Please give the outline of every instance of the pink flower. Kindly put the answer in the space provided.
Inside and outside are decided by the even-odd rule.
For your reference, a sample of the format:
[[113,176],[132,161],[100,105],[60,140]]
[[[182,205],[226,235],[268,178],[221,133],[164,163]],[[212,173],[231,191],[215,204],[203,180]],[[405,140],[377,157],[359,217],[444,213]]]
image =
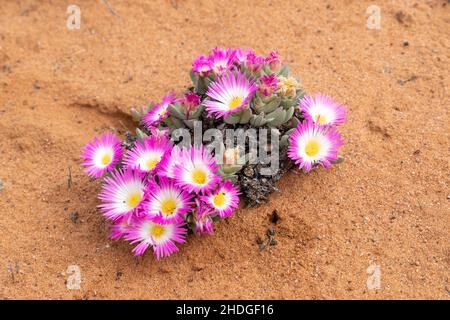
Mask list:
[[239,206],[239,192],[237,187],[233,185],[229,180],[224,180],[218,187],[214,192],[209,192],[206,196],[202,196],[201,199],[205,202],[218,213],[221,218],[232,215],[233,211]]
[[343,141],[340,134],[334,127],[322,126],[309,121],[304,122],[299,124],[290,136],[289,142],[288,155],[296,164],[298,164],[300,169],[304,168],[307,172],[320,165],[326,168],[331,167],[331,162],[337,159],[339,147],[343,145]]
[[277,51],[271,51],[266,58],[265,61],[270,67],[273,72],[277,72],[281,69],[282,65],[282,62],[280,57]]
[[192,71],[202,76],[205,76],[209,74],[212,70],[213,63],[211,58],[207,57],[203,55],[201,55],[195,59],[192,64],[193,68]]
[[81,156],[84,160],[81,165],[86,166],[85,172],[91,177],[98,178],[102,177],[106,173],[112,171],[120,161],[124,150],[121,145],[121,142],[113,133],[107,132],[102,134],[99,138],[94,137],[92,141],[85,145]]
[[184,243],[187,233],[184,222],[177,222],[166,224],[160,224],[153,221],[148,217],[144,217],[137,220],[137,222],[130,229],[125,238],[126,240],[131,241],[132,244],[139,243],[132,251],[137,255],[141,255],[146,251],[149,246],[152,246],[155,254],[158,260],[162,257],[168,256],[177,251],[178,249],[175,243]]
[[275,74],[273,73],[270,75],[265,75],[260,78],[261,82],[259,86],[259,91],[265,95],[265,96],[269,96],[270,95],[278,89],[278,80]]
[[313,122],[317,123],[321,125],[338,125],[344,123],[347,115],[346,108],[334,100],[330,97],[326,95],[318,93],[319,94],[305,96],[301,101],[300,105],[300,109],[304,114],[306,118]]
[[153,221],[162,224],[184,221],[182,215],[191,210],[190,203],[191,196],[180,188],[176,186],[173,180],[168,178],[159,178],[157,183],[155,180],[150,183],[147,196],[148,200],[145,204],[144,207],[146,215]]
[[143,116],[142,121],[142,122],[147,129],[151,128],[160,121],[166,117],[168,113],[168,109],[169,105],[174,103],[176,99],[176,94],[174,93],[170,93],[163,97],[162,102],[157,104],[153,106],[153,108],[149,110],[147,114]]
[[253,72],[256,72],[260,70],[265,61],[265,58],[261,56],[256,55],[254,51],[253,52],[252,50],[247,53],[246,61],[246,65],[249,70]]
[[124,163],[128,168],[142,172],[142,173],[155,172],[166,158],[166,154],[170,154],[172,147],[172,142],[166,138],[162,137],[154,136],[149,136],[141,141],[137,141],[133,149],[129,150],[125,156]]
[[210,54],[210,58],[212,62],[212,68],[215,74],[219,75],[224,73],[229,70],[233,65],[235,51],[232,49],[214,48],[211,55]]
[[100,193],[98,197],[103,204],[97,205],[103,213],[105,217],[114,221],[118,221],[124,219],[129,219],[134,215],[138,215],[139,212],[145,199],[145,195],[146,183],[143,176],[140,174],[131,170],[124,171],[116,170],[110,177],[106,177]]
[[209,235],[213,234],[213,223],[212,216],[214,212],[213,209],[204,202],[200,200],[196,199],[195,214],[195,233],[199,235]]
[[175,181],[178,186],[189,192],[207,192],[215,187],[216,183],[220,181],[220,177],[214,173],[218,167],[212,154],[205,149],[203,145],[199,146],[190,146],[189,149],[182,149],[180,159],[174,170]]
[[208,100],[204,102],[206,110],[210,116],[213,115],[217,118],[221,117],[225,117],[245,107],[252,98],[257,87],[254,83],[254,80],[248,80],[245,74],[238,73],[236,74],[230,72],[217,79],[210,85],[206,94],[213,100]]
[[197,108],[201,103],[201,101],[200,96],[199,96],[194,92],[189,91],[187,92],[186,92],[183,98],[179,99],[179,102],[185,111],[188,118],[191,112],[195,112]]

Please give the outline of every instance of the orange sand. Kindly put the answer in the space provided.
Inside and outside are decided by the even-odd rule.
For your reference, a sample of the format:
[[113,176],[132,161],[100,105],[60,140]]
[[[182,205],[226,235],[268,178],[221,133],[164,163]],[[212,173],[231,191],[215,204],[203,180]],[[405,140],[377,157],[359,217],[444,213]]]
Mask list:
[[[117,298],[308,298],[431,298],[448,299],[450,295],[450,233],[449,126],[450,4],[444,0],[428,1],[226,1],[108,1],[113,11],[102,1],[3,0],[0,6],[0,179],[5,183],[0,195],[0,298],[45,298],[94,299]],[[108,240],[106,223],[95,208],[99,184],[89,180],[79,167],[79,154],[82,146],[103,128],[133,129],[129,109],[160,97],[170,90],[180,91],[188,84],[191,59],[215,46],[252,47],[262,55],[275,48],[286,58],[308,92],[327,92],[349,106],[350,119],[342,130],[348,144],[343,149],[347,161],[333,169],[304,175],[291,172],[278,184],[284,193],[272,195],[270,202],[257,208],[240,210],[235,217],[219,223],[214,237],[192,238],[178,253],[158,263],[150,253],[140,258],[132,257],[128,243]],[[67,5],[73,1],[81,8],[81,30],[66,29]],[[366,29],[366,8],[375,2],[381,8],[381,30]],[[68,290],[65,284],[69,264],[81,267],[81,290]],[[367,289],[368,267],[375,264],[380,266],[381,288]],[[278,244],[260,252],[256,239],[264,239],[268,227],[274,227]],[[276,225],[268,219],[275,208],[282,218]],[[79,215],[75,224],[69,217],[75,210]],[[73,184],[68,188],[69,167]]]

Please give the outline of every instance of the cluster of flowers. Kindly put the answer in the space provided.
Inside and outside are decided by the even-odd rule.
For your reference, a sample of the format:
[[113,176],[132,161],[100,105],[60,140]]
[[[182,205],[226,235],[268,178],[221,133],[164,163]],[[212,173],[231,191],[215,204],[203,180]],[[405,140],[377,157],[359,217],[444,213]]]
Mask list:
[[321,94],[303,96],[297,79],[289,75],[288,65],[283,63],[278,53],[272,50],[266,57],[258,56],[252,49],[230,49],[214,48],[209,56],[201,55],[194,60],[191,75],[195,87],[185,93],[184,97],[177,99],[176,94],[172,93],[164,97],[161,103],[154,106],[142,118],[143,125],[148,129],[163,122],[170,127],[190,126],[190,120],[205,117],[217,119],[232,125],[249,123],[253,127],[265,126],[279,128],[285,127],[294,129],[287,131],[286,137],[289,142],[288,156],[306,172],[319,166],[330,167],[332,163],[338,159],[338,149],[344,142],[336,128],[346,121],[346,108],[327,95]]
[[209,56],[201,55],[194,60],[190,76],[194,84],[180,99],[174,92],[164,96],[161,102],[138,111],[132,110],[133,117],[140,121],[142,130],[137,128],[137,139],[131,147],[124,144],[112,133],[105,133],[85,146],[82,156],[85,170],[92,178],[105,178],[99,197],[101,203],[99,208],[111,223],[111,237],[117,239],[123,238],[137,244],[133,251],[139,256],[151,245],[158,259],[178,250],[175,244],[184,242],[189,228],[197,234],[211,234],[213,230],[213,221],[230,216],[239,204],[239,188],[228,180],[230,174],[239,175],[243,166],[231,166],[231,171],[217,164],[214,157],[203,145],[181,148],[173,144],[169,137],[171,130],[182,127],[192,128],[192,121],[209,120],[214,125],[278,128],[284,135],[282,139],[287,143],[287,156],[306,172],[321,166],[328,167],[339,160],[338,149],[344,143],[336,127],[346,121],[346,108],[324,94],[304,96],[297,79],[289,75],[289,68],[280,58],[277,52],[272,52],[267,56],[258,56],[253,50],[215,48]]
[[185,242],[188,224],[198,234],[211,234],[213,230],[213,219],[229,217],[238,206],[239,200],[239,191],[229,180],[224,180],[215,173],[217,167],[214,157],[202,146],[192,146],[188,148],[180,148],[172,143],[164,132],[154,129],[154,134],[136,142],[130,150],[125,151],[119,139],[112,133],[103,133],[99,138],[95,138],[85,146],[82,156],[87,173],[94,178],[105,178],[99,198],[102,203],[98,206],[107,219],[111,221],[111,237],[115,239],[123,238],[137,244],[133,251],[137,255],[143,254],[151,245],[157,258],[169,255],[178,250],[175,244]]

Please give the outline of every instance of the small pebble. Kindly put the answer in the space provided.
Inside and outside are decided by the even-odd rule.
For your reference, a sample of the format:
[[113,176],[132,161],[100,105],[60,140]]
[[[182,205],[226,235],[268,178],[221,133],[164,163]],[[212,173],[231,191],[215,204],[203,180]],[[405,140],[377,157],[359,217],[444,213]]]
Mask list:
[[40,83],[39,85],[39,81],[36,80],[33,84],[33,88],[36,90],[40,90],[41,88]]

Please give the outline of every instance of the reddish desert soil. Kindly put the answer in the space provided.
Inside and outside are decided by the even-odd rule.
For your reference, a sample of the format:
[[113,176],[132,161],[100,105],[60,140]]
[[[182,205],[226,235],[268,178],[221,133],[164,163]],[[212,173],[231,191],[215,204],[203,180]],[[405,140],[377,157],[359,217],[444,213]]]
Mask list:
[[[450,298],[449,80],[450,50],[450,4],[446,1],[233,1],[222,4],[209,1],[130,1],[109,0],[110,7],[103,1],[3,1],[0,6],[0,176],[4,184],[0,196],[0,298],[92,299],[121,298],[280,298],[309,299]],[[132,255],[128,243],[109,241],[107,225],[96,208],[99,184],[88,179],[79,166],[80,149],[94,135],[107,128],[123,131],[134,127],[129,116],[129,109],[159,98],[169,90],[181,91],[189,82],[188,72],[192,58],[215,46],[252,47],[262,55],[274,48],[287,60],[307,91],[328,93],[349,106],[349,120],[342,128],[347,143],[343,150],[347,161],[331,170],[321,170],[307,175],[291,172],[278,183],[283,192],[271,196],[270,202],[257,208],[240,210],[234,217],[218,223],[214,237],[191,238],[178,253],[159,262],[150,254],[137,258]],[[81,30],[66,29],[67,6],[75,2],[81,9]],[[366,29],[366,9],[372,3],[381,8],[381,30]],[[81,290],[69,290],[66,286],[68,265],[78,265],[81,269]],[[275,229],[277,245],[260,252],[257,242],[270,226]],[[379,265],[382,285],[378,288],[366,286],[374,265]],[[268,219],[275,208],[281,219],[275,224]],[[75,211],[79,215],[77,220],[70,218]],[[73,182],[68,186],[69,169]]]

